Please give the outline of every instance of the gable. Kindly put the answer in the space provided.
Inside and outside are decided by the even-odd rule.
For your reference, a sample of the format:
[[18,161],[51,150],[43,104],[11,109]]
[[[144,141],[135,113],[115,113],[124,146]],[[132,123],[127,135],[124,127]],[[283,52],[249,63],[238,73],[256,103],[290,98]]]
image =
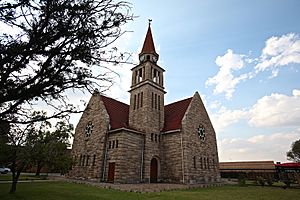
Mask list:
[[111,98],[101,95],[101,98],[107,111],[109,116],[111,129],[126,128],[128,127],[129,109],[129,105],[126,104]]
[[164,109],[165,114],[164,123],[165,121],[164,127],[162,131],[164,132],[172,130],[180,129],[181,127],[181,122],[188,107],[189,106],[192,99],[192,97],[190,97],[190,98],[182,100],[166,105]]

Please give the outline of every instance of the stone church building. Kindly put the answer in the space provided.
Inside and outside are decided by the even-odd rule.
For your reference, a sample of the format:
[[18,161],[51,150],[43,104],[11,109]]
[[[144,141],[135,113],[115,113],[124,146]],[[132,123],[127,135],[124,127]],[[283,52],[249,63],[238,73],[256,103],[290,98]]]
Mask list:
[[93,180],[104,182],[127,183],[142,183],[163,182],[193,184],[217,182],[220,178],[217,145],[215,132],[198,91],[191,97],[166,105],[164,103],[165,90],[164,85],[164,69],[156,63],[160,57],[155,50],[150,24],[149,25],[142,50],[139,56],[140,63],[132,69],[132,81],[130,91],[130,105],[126,104],[96,92],[92,96],[76,128],[72,151],[74,162],[72,169],[69,173],[69,177]]

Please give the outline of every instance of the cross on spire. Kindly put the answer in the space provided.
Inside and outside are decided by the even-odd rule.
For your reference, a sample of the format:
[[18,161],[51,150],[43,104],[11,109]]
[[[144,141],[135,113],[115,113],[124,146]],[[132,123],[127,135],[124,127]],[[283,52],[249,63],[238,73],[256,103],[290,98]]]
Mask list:
[[151,25],[152,19],[148,19],[149,27]]

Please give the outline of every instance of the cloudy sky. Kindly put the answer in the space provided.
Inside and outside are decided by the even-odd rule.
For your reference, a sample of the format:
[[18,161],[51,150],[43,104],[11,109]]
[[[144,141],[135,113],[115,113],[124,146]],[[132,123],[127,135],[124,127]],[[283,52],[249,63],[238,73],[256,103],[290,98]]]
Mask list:
[[[290,148],[291,143],[300,138],[300,5],[300,1],[294,0],[254,0],[250,1],[228,0],[221,1],[213,0],[192,0],[188,1],[168,0],[137,1],[132,0],[132,10],[138,18],[126,25],[126,30],[133,31],[124,35],[117,43],[119,49],[133,53],[133,59],[137,62],[137,54],[141,49],[148,25],[148,18],[152,19],[152,31],[156,48],[160,56],[159,65],[165,69],[165,85],[167,93],[165,97],[166,104],[191,96],[198,91],[204,101],[217,134],[217,138],[220,161],[255,160],[261,160],[286,161],[286,153]],[[129,91],[132,66],[124,66],[117,69],[120,75],[115,79],[116,83],[107,95],[127,103],[129,102]],[[74,117],[74,124],[78,122],[78,117]],[[89,95],[84,96],[88,99]]]

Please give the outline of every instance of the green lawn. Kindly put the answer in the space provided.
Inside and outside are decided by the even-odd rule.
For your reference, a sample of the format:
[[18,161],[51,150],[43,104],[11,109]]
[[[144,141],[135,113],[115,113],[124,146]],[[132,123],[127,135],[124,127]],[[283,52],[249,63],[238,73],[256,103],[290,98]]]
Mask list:
[[0,200],[13,200],[17,199],[28,200],[86,200],[99,200],[103,199],[107,200],[114,199],[128,199],[132,200],[139,199],[172,199],[176,200],[189,199],[193,200],[200,199],[206,200],[207,199],[214,199],[221,200],[225,199],[232,200],[248,200],[252,199],[267,200],[287,200],[300,199],[300,189],[287,189],[285,190],[279,187],[270,187],[250,186],[246,187],[234,186],[228,186],[205,188],[189,190],[172,191],[156,193],[145,193],[145,194],[129,192],[124,192],[106,189],[101,189],[96,187],[85,185],[60,182],[49,182],[45,183],[18,183],[16,194],[8,194],[10,184],[0,184]]
[[[38,176],[32,175],[25,175],[21,174],[19,178],[19,180],[43,180],[47,179],[47,175],[42,175]],[[10,174],[0,174],[0,181],[8,181],[12,180],[12,175]]]

